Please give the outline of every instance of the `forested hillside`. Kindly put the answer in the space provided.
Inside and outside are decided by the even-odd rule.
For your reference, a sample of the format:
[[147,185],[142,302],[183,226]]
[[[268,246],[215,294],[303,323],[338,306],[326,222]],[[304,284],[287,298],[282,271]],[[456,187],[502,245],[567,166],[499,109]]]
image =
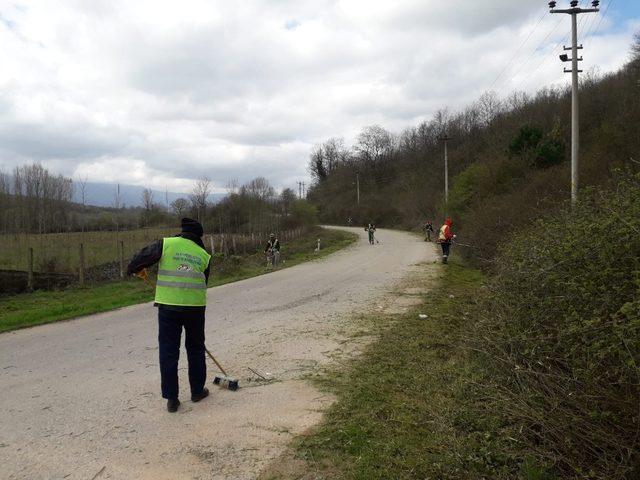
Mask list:
[[[416,340],[421,347],[411,351],[408,367],[429,364],[427,387],[444,371],[444,379],[433,398],[447,391],[455,401],[442,414],[442,424],[456,427],[443,441],[458,439],[443,449],[434,446],[430,431],[419,437],[389,423],[384,425],[384,445],[389,437],[417,451],[415,468],[426,478],[640,479],[638,423],[640,346],[640,213],[640,38],[638,34],[627,66],[603,77],[583,75],[581,90],[580,197],[576,205],[570,205],[570,89],[543,89],[532,97],[516,92],[503,100],[490,92],[460,113],[438,112],[432,121],[407,129],[397,138],[378,126],[365,128],[350,150],[338,139],[330,139],[312,152],[310,168],[317,182],[309,193],[323,221],[342,223],[350,216],[357,222],[417,229],[428,218],[440,223],[446,213],[451,215],[462,247],[454,247],[454,264],[442,270],[444,288],[439,301],[428,310],[428,334]],[[456,274],[468,267],[458,260],[459,253],[486,272],[482,286],[458,296]],[[450,192],[448,205],[444,204],[443,139],[449,137]],[[450,352],[434,359],[423,344],[431,340],[450,347]],[[411,425],[422,425],[423,411],[438,410],[438,401],[428,397]],[[343,464],[363,465],[360,451]],[[438,318],[444,310],[446,328],[438,334]],[[423,463],[424,451],[444,451]],[[447,361],[455,363],[456,371],[446,374]],[[405,341],[408,345],[416,336],[415,332]]]
[[[315,183],[308,196],[317,207],[322,221],[343,223],[351,216],[356,223],[374,222],[380,225],[417,228],[428,218],[440,222],[446,212],[452,216],[461,238],[477,247],[473,258],[489,260],[495,253],[497,242],[512,231],[559,207],[570,197],[570,134],[571,94],[569,88],[543,88],[534,96],[517,91],[504,97],[492,92],[485,93],[478,101],[459,112],[449,112],[445,105],[431,120],[409,128],[396,136],[379,126],[365,127],[349,149],[340,138],[333,138],[316,147],[311,154],[310,167]],[[636,35],[629,63],[620,71],[602,76],[584,73],[581,78],[581,155],[580,174],[581,188],[606,185],[619,168],[628,173],[640,169],[640,36]],[[450,198],[446,209],[444,204],[443,136],[448,136]],[[360,188],[360,203],[357,203],[356,181]]]

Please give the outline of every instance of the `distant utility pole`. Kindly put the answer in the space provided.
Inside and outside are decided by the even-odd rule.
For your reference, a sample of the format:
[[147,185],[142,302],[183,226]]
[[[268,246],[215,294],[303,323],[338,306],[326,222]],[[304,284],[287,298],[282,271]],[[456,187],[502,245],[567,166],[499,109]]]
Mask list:
[[444,144],[444,181],[445,203],[445,213],[448,213],[448,194],[449,190],[448,185],[448,146],[447,142],[452,139],[445,134],[441,139],[443,140]]
[[358,207],[360,204],[360,194],[359,177],[359,173],[356,173],[356,184],[357,202]]
[[298,185],[298,189],[299,197],[301,200],[302,196],[302,183],[298,181],[297,183]]
[[571,142],[571,201],[574,205],[578,198],[579,176],[579,100],[578,93],[579,87],[578,74],[583,71],[578,69],[578,62],[584,59],[578,56],[578,50],[584,49],[582,45],[578,45],[577,38],[577,15],[583,13],[593,13],[598,12],[599,0],[592,1],[592,8],[587,9],[579,8],[579,0],[574,0],[570,2],[570,9],[555,9],[557,1],[549,1],[550,13],[563,13],[571,15],[572,27],[572,47],[564,47],[565,51],[571,50],[572,54],[572,59],[568,58],[567,54],[559,55],[562,62],[572,62],[572,69],[564,69],[564,73],[572,73],[572,101]]
[[306,194],[305,187],[306,187],[305,182],[302,182],[302,194],[303,198],[306,198]]

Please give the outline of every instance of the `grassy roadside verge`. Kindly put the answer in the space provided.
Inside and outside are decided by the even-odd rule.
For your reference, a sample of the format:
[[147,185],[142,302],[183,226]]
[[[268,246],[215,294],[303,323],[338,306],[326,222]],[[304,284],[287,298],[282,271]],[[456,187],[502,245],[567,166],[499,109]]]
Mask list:
[[[423,296],[423,303],[407,314],[392,316],[377,315],[360,321],[379,338],[347,366],[320,376],[319,385],[337,396],[338,400],[328,411],[322,424],[307,434],[294,440],[291,451],[263,474],[262,480],[287,479],[448,479],[545,479],[521,460],[506,427],[498,414],[485,407],[476,385],[490,383],[491,379],[477,358],[463,346],[472,321],[470,313],[476,305],[474,299],[482,289],[483,276],[477,271],[452,262],[442,272],[438,288]],[[419,313],[427,313],[428,319],[419,319]]]
[[[153,300],[153,293],[148,286],[139,280],[129,279],[124,281],[112,282],[83,288],[73,287],[58,291],[45,291],[0,297],[0,332],[8,331],[110,310]],[[314,231],[308,235],[283,245],[283,257],[285,261],[280,268],[287,268],[308,261],[320,258],[335,252],[355,242],[358,237],[354,234],[337,230],[323,229]],[[271,272],[265,268],[264,256],[260,253],[246,257],[238,258],[214,269],[210,278],[209,286],[213,287]],[[313,252],[317,238],[321,238],[322,248],[319,254]]]

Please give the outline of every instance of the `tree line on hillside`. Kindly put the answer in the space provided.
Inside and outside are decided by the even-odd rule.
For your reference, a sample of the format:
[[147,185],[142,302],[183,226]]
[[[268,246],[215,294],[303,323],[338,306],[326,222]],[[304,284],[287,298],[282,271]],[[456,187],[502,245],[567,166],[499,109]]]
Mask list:
[[[320,221],[343,223],[349,218],[363,224],[370,222],[380,225],[417,228],[427,219],[441,221],[445,214],[450,214],[468,242],[477,245],[473,257],[490,259],[503,236],[549,211],[557,209],[569,196],[570,184],[569,154],[571,115],[571,95],[569,87],[545,87],[533,95],[515,91],[503,99],[493,92],[486,92],[475,102],[459,112],[440,109],[432,119],[395,135],[377,125],[365,127],[350,148],[339,138],[332,138],[314,147],[310,155],[309,169],[314,181],[307,198],[317,207]],[[640,165],[638,126],[640,122],[640,36],[636,35],[630,62],[617,72],[604,75],[589,73],[582,75],[580,87],[581,109],[581,186],[605,185],[617,168],[637,170]],[[444,141],[447,137],[449,172],[449,203],[444,205]]]
[[[202,222],[207,232],[216,233],[262,233],[316,224],[315,208],[302,199],[297,198],[293,190],[286,187],[279,195],[264,177],[258,177],[243,185],[234,180],[228,183],[226,196],[217,203],[211,202],[212,183],[206,176],[196,180],[191,194],[175,200],[168,206],[156,201],[153,190],[146,188],[141,193],[140,206],[127,207],[123,204],[119,185],[114,185],[114,197],[111,207],[97,207],[86,204],[87,190],[86,178],[75,181],[62,175],[54,175],[38,163],[15,167],[11,175],[0,171],[0,233],[47,233],[77,231],[120,230],[158,226],[176,226],[179,218],[186,216],[196,218]],[[77,189],[81,203],[73,202],[74,189]]]

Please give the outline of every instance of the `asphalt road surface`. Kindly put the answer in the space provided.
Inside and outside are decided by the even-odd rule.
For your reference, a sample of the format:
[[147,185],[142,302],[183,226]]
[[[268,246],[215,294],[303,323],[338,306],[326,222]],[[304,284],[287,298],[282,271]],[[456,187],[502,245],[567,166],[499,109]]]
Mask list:
[[[317,423],[332,398],[316,389],[304,378],[357,349],[358,342],[350,338],[350,320],[354,315],[384,308],[392,290],[436,259],[436,249],[412,235],[394,231],[378,230],[379,244],[369,246],[363,229],[353,228],[362,237],[356,245],[320,260],[209,290],[206,327],[207,345],[228,369],[240,379],[241,389],[233,393],[208,384],[212,395],[198,404],[190,402],[184,348],[180,360],[181,409],[175,415],[167,412],[159,390],[156,309],[148,303],[68,321],[0,334],[0,479],[216,479],[253,478],[282,452],[291,438]],[[209,383],[215,374],[215,367],[209,362]],[[251,367],[268,379],[264,381],[246,367]]]

